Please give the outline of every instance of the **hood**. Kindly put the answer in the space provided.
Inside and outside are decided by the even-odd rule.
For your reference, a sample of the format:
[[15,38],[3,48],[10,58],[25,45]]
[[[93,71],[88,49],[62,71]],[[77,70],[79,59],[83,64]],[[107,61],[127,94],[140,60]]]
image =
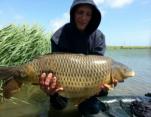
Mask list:
[[101,21],[101,13],[97,7],[93,0],[74,0],[70,9],[70,23],[74,25],[75,26],[74,18],[74,14],[75,10],[77,7],[78,6],[83,4],[87,4],[92,6],[93,11],[92,18],[89,24],[86,29],[86,32],[90,34],[94,32],[98,27]]

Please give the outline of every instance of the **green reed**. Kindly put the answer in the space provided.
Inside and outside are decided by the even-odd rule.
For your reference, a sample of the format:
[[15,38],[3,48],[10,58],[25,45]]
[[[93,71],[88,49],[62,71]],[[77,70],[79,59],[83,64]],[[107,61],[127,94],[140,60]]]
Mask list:
[[39,26],[35,25],[31,26],[27,25],[19,25],[21,26],[14,25],[10,25],[0,30],[0,65],[16,65],[24,63],[32,59],[33,57],[45,54],[50,52],[50,42],[49,44],[50,38],[50,34],[44,32],[44,30]]
[[[0,29],[0,66],[10,66],[19,65],[27,62],[34,58],[34,57],[42,55],[48,53],[50,53],[50,33],[46,33],[42,28],[41,26],[35,25],[15,25],[13,24]],[[0,91],[2,90],[2,83],[3,83],[0,79]],[[2,95],[0,92],[0,97]]]

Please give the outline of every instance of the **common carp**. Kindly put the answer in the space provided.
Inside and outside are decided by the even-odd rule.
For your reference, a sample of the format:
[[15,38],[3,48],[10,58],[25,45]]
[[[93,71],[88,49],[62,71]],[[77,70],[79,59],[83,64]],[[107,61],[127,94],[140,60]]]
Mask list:
[[70,98],[76,99],[77,98],[81,98],[85,99],[96,94],[100,91],[100,86],[105,83],[106,84],[111,84],[114,78],[120,82],[129,77],[135,76],[135,72],[130,69],[126,66],[120,63],[115,61],[109,57],[102,56],[96,55],[73,54],[65,53],[54,53],[52,54],[44,55],[34,59],[33,60],[29,62],[19,66],[9,67],[0,67],[0,79],[7,81],[4,83],[3,88],[4,97],[10,97],[15,89],[20,88],[22,83],[30,82],[33,84],[38,84],[40,75],[44,72],[49,73],[47,72],[52,72],[57,78],[57,84],[63,87],[63,91],[59,92],[59,94],[65,97]]

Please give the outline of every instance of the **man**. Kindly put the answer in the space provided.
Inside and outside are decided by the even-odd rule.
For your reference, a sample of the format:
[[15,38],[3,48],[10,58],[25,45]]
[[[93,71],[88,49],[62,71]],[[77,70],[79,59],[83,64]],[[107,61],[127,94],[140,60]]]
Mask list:
[[[51,40],[52,48],[52,52],[66,52],[73,53],[94,54],[102,56],[103,56],[105,51],[106,46],[105,43],[105,38],[103,34],[100,30],[97,29],[100,23],[101,19],[101,14],[97,7],[96,6],[93,0],[74,0],[70,10],[70,22],[66,24],[55,32]],[[47,74],[43,72],[40,79],[41,89],[49,95],[50,95],[50,100],[51,106],[57,110],[60,110],[65,108],[67,104],[68,100],[64,97],[60,96],[57,92],[62,91],[64,87],[57,87],[56,83],[57,79],[52,73]],[[97,114],[101,109],[101,102],[95,97],[97,96],[94,96],[78,105],[78,108],[81,114],[84,116]],[[109,86],[105,85],[107,86],[100,91],[100,96],[105,94],[106,96],[107,94],[107,87]]]

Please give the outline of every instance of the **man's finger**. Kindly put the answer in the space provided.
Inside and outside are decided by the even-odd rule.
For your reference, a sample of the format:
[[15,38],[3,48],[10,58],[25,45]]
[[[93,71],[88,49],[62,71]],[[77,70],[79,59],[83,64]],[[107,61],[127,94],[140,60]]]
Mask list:
[[45,85],[48,86],[49,86],[52,81],[52,73],[49,73],[46,79],[45,80]]
[[104,88],[105,87],[110,90],[113,90],[112,86],[107,84],[104,84]]
[[63,91],[63,87],[60,87],[56,89],[55,92]]
[[49,93],[47,94],[53,95],[54,94],[58,92],[63,91],[63,89],[64,88],[60,87],[58,88],[57,88],[52,91],[51,90],[51,94]]
[[45,81],[46,73],[42,73],[41,78],[40,76],[39,81],[40,85],[44,85]]
[[56,79],[57,81],[56,77],[53,77],[52,81],[51,88],[55,88],[56,86]]

